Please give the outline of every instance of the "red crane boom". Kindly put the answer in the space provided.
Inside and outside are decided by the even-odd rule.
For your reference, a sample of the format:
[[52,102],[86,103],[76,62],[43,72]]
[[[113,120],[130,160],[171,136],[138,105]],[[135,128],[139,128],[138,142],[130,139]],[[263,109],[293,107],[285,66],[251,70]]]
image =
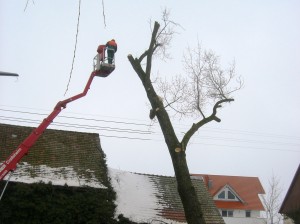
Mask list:
[[83,92],[67,99],[58,102],[49,116],[43,120],[41,124],[31,132],[31,133],[10,155],[0,166],[0,181],[4,179],[4,178],[10,171],[14,171],[19,161],[27,154],[29,150],[52,122],[57,115],[65,108],[67,104],[80,98],[86,95],[95,76],[106,77],[113,71],[115,67],[114,64],[108,64],[104,62],[101,62],[99,68],[93,68],[95,69],[91,74],[85,87]]

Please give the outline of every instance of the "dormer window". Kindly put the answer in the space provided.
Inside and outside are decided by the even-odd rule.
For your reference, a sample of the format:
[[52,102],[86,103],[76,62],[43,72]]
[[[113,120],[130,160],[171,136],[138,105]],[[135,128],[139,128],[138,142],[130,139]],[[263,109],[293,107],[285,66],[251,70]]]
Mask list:
[[227,194],[228,198],[228,199],[232,200],[235,200],[236,198],[236,197],[229,189],[227,193],[229,194]]
[[213,198],[216,200],[226,200],[235,201],[239,201],[238,195],[237,197],[236,194],[232,189],[231,191],[231,187],[227,186],[226,186]]
[[225,199],[225,191],[222,191],[218,196],[219,199]]

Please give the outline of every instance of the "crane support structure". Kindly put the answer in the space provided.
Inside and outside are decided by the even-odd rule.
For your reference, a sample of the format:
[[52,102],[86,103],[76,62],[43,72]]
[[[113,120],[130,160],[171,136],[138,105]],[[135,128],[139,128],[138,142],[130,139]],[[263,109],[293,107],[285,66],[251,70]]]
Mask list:
[[93,71],[90,76],[86,85],[83,92],[67,99],[58,102],[54,108],[52,112],[48,117],[44,119],[40,125],[32,131],[30,135],[20,144],[0,166],[0,181],[3,180],[8,173],[15,170],[17,165],[22,158],[27,154],[29,150],[39,138],[60,112],[64,109],[65,109],[67,104],[78,99],[83,97],[86,95],[95,76],[99,76],[99,71]]

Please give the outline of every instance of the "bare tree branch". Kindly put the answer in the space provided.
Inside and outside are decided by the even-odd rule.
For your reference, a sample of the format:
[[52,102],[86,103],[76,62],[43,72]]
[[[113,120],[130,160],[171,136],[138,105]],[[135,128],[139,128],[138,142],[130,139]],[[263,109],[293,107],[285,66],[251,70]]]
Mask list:
[[[232,84],[236,76],[234,63],[226,70],[221,69],[219,58],[214,52],[203,50],[198,41],[198,44],[196,48],[192,49],[188,47],[186,52],[183,57],[184,69],[188,75],[189,83],[183,93],[188,95],[180,98],[185,99],[182,103],[174,104],[172,107],[176,115],[185,116],[199,117],[206,118],[205,112],[209,105],[213,105],[217,102],[224,99],[232,99],[231,94],[243,87],[243,80],[239,77],[237,78],[235,85]],[[177,92],[171,91],[168,89],[164,89],[160,88],[160,92],[163,92],[163,95],[168,95],[165,101],[171,102],[167,99],[173,99],[177,97]],[[178,85],[178,83],[172,83],[172,85]],[[172,89],[177,89],[176,87],[172,87]],[[180,109],[184,107],[184,111]]]
[[218,122],[222,121],[216,116],[217,112],[217,109],[221,107],[221,104],[227,102],[231,102],[235,100],[233,99],[223,99],[219,101],[214,105],[212,114],[209,116],[210,117],[204,118],[197,123],[194,123],[188,131],[184,136],[181,142],[185,149],[190,139],[199,129],[199,128],[208,123],[214,120]]
[[157,86],[159,90],[162,94],[163,95],[163,99],[165,102],[165,108],[169,107],[181,116],[191,112],[187,110],[186,109],[190,108],[185,106],[185,102],[187,102],[187,96],[189,96],[189,94],[185,91],[189,91],[188,85],[189,85],[188,81],[184,78],[180,76],[177,76],[168,82],[167,80],[162,81],[161,79],[158,79]]
[[[154,24],[153,30],[151,26],[150,27],[152,34],[153,35],[151,36],[156,38],[152,40],[154,41],[152,43],[153,44],[151,52],[149,52],[150,47],[139,57],[139,61],[142,62],[142,61],[146,56],[150,54],[153,56],[160,56],[162,60],[164,60],[168,58],[170,58],[170,56],[168,53],[168,49],[170,48],[172,39],[175,33],[175,27],[180,25],[179,26],[181,25],[169,19],[170,13],[167,9],[164,9],[162,13],[162,26],[160,26],[158,31],[155,30],[156,22]],[[157,35],[153,36],[154,32]],[[152,24],[151,20],[150,19],[150,24]],[[147,62],[149,62],[148,59]],[[150,44],[151,45],[151,41]]]
[[264,206],[265,206],[266,212],[267,223],[274,224],[278,224],[282,221],[282,217],[279,213],[279,211],[281,204],[281,198],[282,188],[280,182],[280,180],[273,174],[270,180],[269,181],[269,186],[268,190],[267,195],[266,197],[262,197]]
[[156,36],[158,32],[160,26],[158,22],[155,22],[154,27],[153,34],[152,32],[152,37],[150,42],[149,49],[147,51],[147,58],[146,75],[149,76],[150,76],[152,64],[152,57],[157,44],[156,40]]

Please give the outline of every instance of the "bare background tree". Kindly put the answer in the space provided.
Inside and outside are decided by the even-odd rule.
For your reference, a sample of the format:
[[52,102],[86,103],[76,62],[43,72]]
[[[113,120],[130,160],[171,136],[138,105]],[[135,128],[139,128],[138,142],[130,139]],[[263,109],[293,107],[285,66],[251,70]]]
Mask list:
[[280,224],[283,218],[281,214],[279,214],[279,210],[282,202],[281,198],[282,188],[280,181],[280,179],[273,174],[270,180],[269,181],[269,185],[267,194],[263,199],[263,203],[265,207],[266,211],[267,224]]
[[[212,121],[220,122],[222,120],[217,117],[217,111],[223,104],[234,100],[231,95],[242,87],[242,80],[238,79],[235,87],[231,87],[231,83],[235,80],[235,73],[234,64],[226,70],[222,69],[219,62],[219,58],[211,51],[202,50],[199,43],[195,49],[188,49],[184,57],[185,76],[177,76],[170,81],[164,80],[159,80],[157,87],[161,94],[161,97],[157,94],[151,79],[153,58],[155,56],[159,56],[164,59],[169,57],[168,52],[172,38],[175,33],[175,28],[179,25],[169,19],[169,14],[167,10],[163,11],[162,26],[157,22],[154,23],[149,48],[138,57],[134,58],[131,54],[127,57],[142,83],[151,106],[150,117],[152,119],[156,118],[159,123],[172,160],[174,170],[177,182],[178,191],[184,208],[186,219],[189,224],[199,224],[206,223],[203,213],[202,207],[198,200],[196,192],[191,180],[186,158],[186,151],[190,138],[203,126]],[[187,116],[195,118],[195,121],[187,131],[181,141],[178,139],[169,116],[170,110],[174,111],[178,115],[182,117]]]

